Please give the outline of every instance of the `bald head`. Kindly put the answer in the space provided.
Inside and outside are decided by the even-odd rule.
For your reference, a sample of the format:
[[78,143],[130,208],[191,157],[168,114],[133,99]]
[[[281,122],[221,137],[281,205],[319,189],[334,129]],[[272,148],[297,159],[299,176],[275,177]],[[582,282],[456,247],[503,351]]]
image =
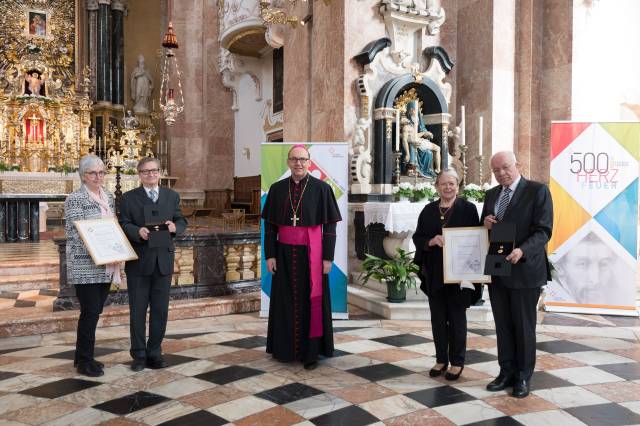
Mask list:
[[504,187],[510,186],[513,182],[517,180],[520,174],[517,168],[517,162],[514,153],[510,151],[502,151],[492,155],[490,164],[492,171],[498,183]]

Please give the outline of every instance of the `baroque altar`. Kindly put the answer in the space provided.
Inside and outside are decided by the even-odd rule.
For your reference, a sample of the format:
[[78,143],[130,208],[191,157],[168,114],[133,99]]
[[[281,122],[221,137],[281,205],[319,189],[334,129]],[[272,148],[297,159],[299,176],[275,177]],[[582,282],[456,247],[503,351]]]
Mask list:
[[9,0],[0,2],[0,13],[3,17],[3,24],[0,28],[0,39],[4,40],[0,48],[0,171],[11,170],[25,172],[67,171],[76,168],[79,158],[90,151],[92,143],[89,137],[92,102],[89,96],[91,81],[88,69],[81,73],[81,81],[76,80],[75,5],[71,2],[40,2]]

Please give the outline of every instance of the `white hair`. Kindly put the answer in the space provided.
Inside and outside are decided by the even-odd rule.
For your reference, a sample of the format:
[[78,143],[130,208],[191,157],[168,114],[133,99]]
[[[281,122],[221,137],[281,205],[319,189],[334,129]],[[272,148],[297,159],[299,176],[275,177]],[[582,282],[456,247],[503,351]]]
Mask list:
[[492,155],[491,160],[492,162],[496,157],[501,156],[506,156],[508,160],[514,164],[517,162],[515,154],[511,151],[501,151]]
[[460,184],[460,179],[455,169],[449,168],[451,169],[445,169],[440,172],[437,176],[435,182],[436,186],[439,183],[440,179],[443,175],[447,175],[453,177],[458,185]]
[[83,176],[86,171],[94,166],[99,166],[104,170],[105,166],[101,158],[93,154],[89,154],[81,158],[79,162],[78,171],[81,181],[83,181]]

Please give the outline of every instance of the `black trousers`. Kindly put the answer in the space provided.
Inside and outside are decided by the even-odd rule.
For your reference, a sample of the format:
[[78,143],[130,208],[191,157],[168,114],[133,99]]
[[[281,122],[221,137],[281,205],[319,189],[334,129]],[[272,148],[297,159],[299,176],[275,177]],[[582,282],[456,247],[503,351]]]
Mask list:
[[[130,311],[130,333],[131,345],[130,354],[134,358],[158,359],[161,355],[161,344],[165,334],[168,315],[170,285],[172,275],[161,275],[156,264],[153,274],[146,276],[127,276],[127,281]],[[148,307],[149,309],[149,337],[146,341],[146,320]]]
[[434,292],[428,297],[431,315],[432,331],[436,353],[436,362],[446,364],[450,363],[455,366],[464,366],[466,347],[467,326],[466,311],[467,307],[463,297],[463,293],[458,285],[446,285],[442,288]]
[[534,288],[514,289],[507,288],[498,283],[491,283],[489,287],[490,297],[497,335],[498,357],[500,368],[500,374],[507,377],[512,376],[519,380],[529,380],[533,374],[536,358],[536,333],[537,305],[541,290],[539,287]]
[[110,287],[110,283],[100,283],[96,284],[81,284],[75,285],[76,294],[80,304],[80,315],[78,320],[77,331],[76,349],[74,359],[74,365],[86,363],[94,359],[95,334],[98,321],[109,292]]

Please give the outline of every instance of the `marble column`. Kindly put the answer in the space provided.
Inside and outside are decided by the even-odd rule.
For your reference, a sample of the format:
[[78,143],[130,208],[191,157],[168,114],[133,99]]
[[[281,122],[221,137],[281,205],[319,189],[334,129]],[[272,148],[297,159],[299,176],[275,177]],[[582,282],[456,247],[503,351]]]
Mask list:
[[17,235],[17,202],[13,201],[9,201],[7,204],[7,242],[16,242],[18,238]]
[[35,242],[39,241],[40,226],[40,218],[39,214],[40,210],[39,202],[38,200],[29,202],[29,210],[30,208],[29,217],[30,222],[29,225],[29,240]]
[[124,66],[124,17],[125,5],[123,0],[112,0],[111,6],[112,12],[112,30],[111,34],[112,38],[112,88],[112,103],[118,105],[125,105],[124,89],[125,85]]
[[96,101],[111,102],[112,98],[111,86],[112,76],[111,31],[111,10],[110,8],[111,0],[98,0],[99,6],[97,20],[97,49],[95,53],[97,65],[97,71],[96,78],[97,92]]
[[0,201],[0,243],[2,243],[6,242],[6,236],[7,238],[6,229],[6,207],[7,203],[2,201]]
[[27,241],[29,237],[29,201],[19,201],[17,204],[17,236],[19,241],[22,242]]
[[[88,65],[91,71],[91,75],[94,80],[94,82],[97,75],[97,53],[98,49],[97,38],[97,32],[98,12],[99,6],[97,0],[87,0],[86,6],[87,12],[87,31],[88,61]],[[93,85],[91,94],[93,99],[96,99],[97,93],[97,85]]]

